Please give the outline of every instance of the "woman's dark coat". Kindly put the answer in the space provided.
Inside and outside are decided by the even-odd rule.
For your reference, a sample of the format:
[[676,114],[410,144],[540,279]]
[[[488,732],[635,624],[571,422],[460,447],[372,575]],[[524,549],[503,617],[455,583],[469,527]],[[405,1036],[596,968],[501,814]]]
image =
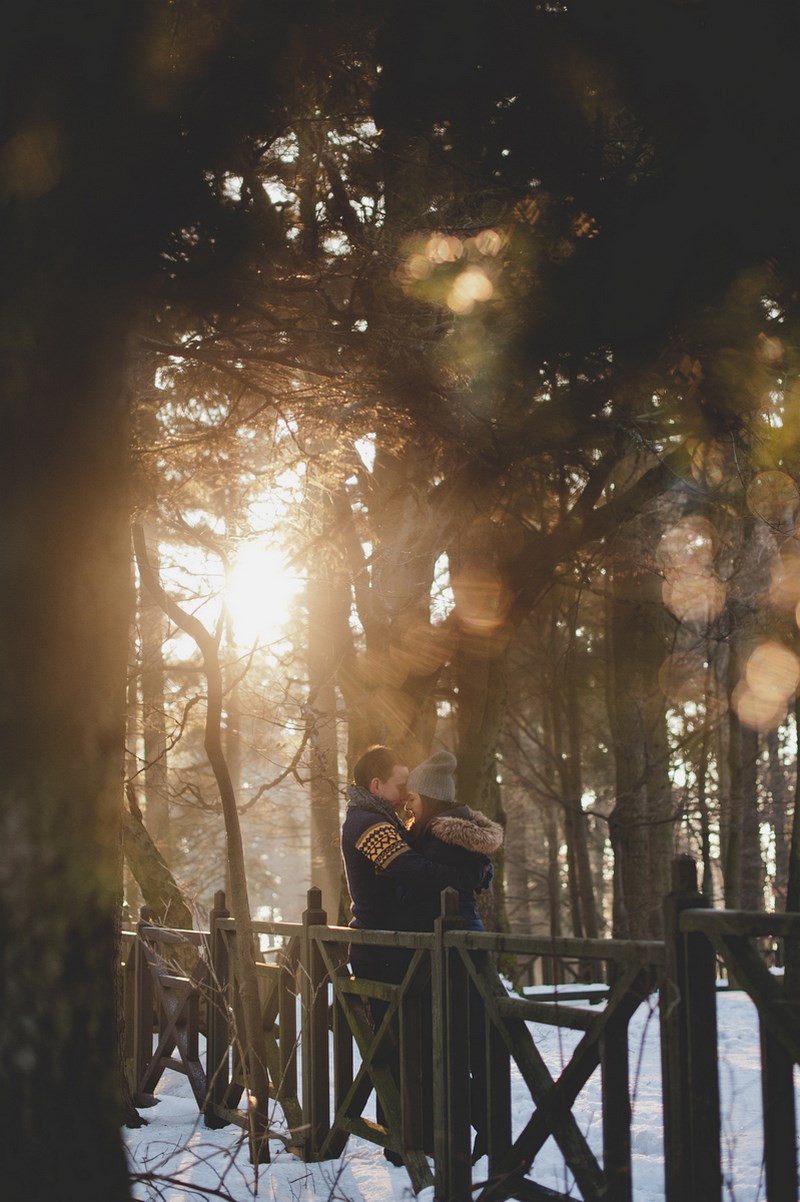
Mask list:
[[[484,862],[484,857],[491,857],[501,846],[503,839],[502,827],[481,813],[466,806],[454,806],[433,818],[421,834],[415,837],[413,822],[408,829],[411,842],[416,851],[430,861],[466,871],[469,866]],[[403,929],[418,931],[432,931],[434,921],[439,914],[439,898],[434,899],[412,889],[403,889],[400,922]],[[485,929],[479,915],[475,890],[459,890],[459,911],[467,929],[478,930]]]

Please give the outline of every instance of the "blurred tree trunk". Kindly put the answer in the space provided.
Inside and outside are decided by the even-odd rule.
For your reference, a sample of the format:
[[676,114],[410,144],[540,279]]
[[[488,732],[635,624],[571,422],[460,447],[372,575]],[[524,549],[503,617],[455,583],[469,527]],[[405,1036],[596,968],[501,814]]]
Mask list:
[[[144,779],[145,819],[148,831],[155,844],[169,853],[169,805],[167,779],[167,747],[164,686],[163,643],[166,633],[163,611],[140,589],[141,681],[143,738],[144,742]],[[160,564],[158,541],[153,528],[147,527],[145,531],[149,556],[157,572]]]
[[[599,928],[589,855],[587,820],[582,808],[583,786],[581,747],[582,739],[581,713],[578,697],[577,664],[576,654],[578,605],[577,601],[564,612],[566,645],[561,658],[560,686],[555,695],[563,701],[563,714],[566,725],[566,741],[558,734],[556,746],[556,762],[561,776],[563,801],[565,812],[565,832],[567,845],[573,932],[576,937],[598,938]],[[560,728],[560,716],[556,713],[554,724],[556,731]]]
[[[708,772],[711,731],[707,718],[703,725],[697,770],[697,801],[701,840],[701,857],[703,868],[701,887],[702,894],[713,903],[714,895],[711,856],[710,821],[708,797]],[[707,687],[706,695],[707,701],[709,696]],[[709,707],[707,703],[706,712],[708,713]]]
[[348,762],[350,766],[371,743],[384,743],[392,747],[411,768],[429,755],[436,725],[435,689],[440,670],[454,641],[449,630],[437,629],[430,624],[430,595],[434,563],[434,530],[428,510],[428,466],[416,451],[400,455],[383,450],[378,436],[374,466],[369,482],[372,550],[367,560],[347,497],[340,496],[337,503],[338,527],[347,558],[357,612],[364,631],[365,651],[357,651],[346,621],[338,623],[337,682],[348,712]]
[[83,231],[62,195],[47,206],[16,195],[1,216],[6,241],[0,319],[5,350],[0,357],[0,547],[0,945],[3,950],[3,981],[0,990],[0,1119],[3,1187],[8,1197],[37,1202],[120,1202],[130,1196],[121,1139],[114,973],[117,957],[116,912],[119,904],[120,830],[128,626],[127,433],[126,405],[129,309],[103,272],[99,283],[80,250]]
[[769,799],[771,820],[775,839],[775,870],[774,893],[776,910],[780,911],[785,910],[790,848],[788,837],[790,830],[788,819],[791,802],[787,785],[787,778],[781,760],[781,742],[777,729],[771,729],[767,735],[768,762],[767,771],[767,788]]
[[128,782],[126,786],[128,809],[123,812],[123,851],[131,871],[139,887],[145,904],[150,909],[154,923],[181,929],[193,929],[193,919],[191,909],[163,856],[145,827],[132,785]]
[[761,810],[758,780],[759,734],[755,729],[743,725],[740,743],[742,756],[741,777],[742,781],[741,906],[747,910],[763,910],[765,905],[765,887],[766,881],[764,860],[761,849]]
[[[800,757],[798,755],[795,772],[794,813],[792,822],[786,900],[786,912],[800,913]],[[785,975],[784,982],[785,991],[789,998],[800,1001],[800,939],[791,939],[787,938],[784,942]],[[794,713],[796,729],[800,732],[800,696],[795,698]]]
[[[457,795],[460,802],[481,811],[488,817],[505,825],[505,818],[498,779],[497,747],[505,711],[508,661],[507,653],[490,657],[475,654],[462,639],[455,665],[458,699]],[[503,877],[504,853],[502,847],[495,857],[495,876],[491,889],[480,896],[480,912],[488,930],[506,930],[507,922]]]
[[660,594],[660,581],[655,574],[637,567],[643,551],[626,541],[626,552],[615,562],[609,594],[611,647],[608,700],[617,776],[617,798],[608,823],[615,857],[615,936],[626,938],[659,938],[661,930],[661,902],[668,889],[669,864],[672,836],[668,750],[663,696],[655,685],[665,652],[664,615]]
[[248,1093],[249,1143],[250,1156],[253,1163],[269,1162],[269,1152],[266,1134],[269,1110],[269,1086],[259,993],[255,962],[256,943],[252,925],[243,844],[236,796],[224,752],[222,736],[223,684],[217,637],[211,635],[197,618],[181,609],[167,594],[147,558],[147,550],[141,526],[133,526],[133,537],[138,566],[144,584],[175,624],[194,639],[202,655],[207,687],[207,697],[204,748],[218,788],[224,818],[232,915],[236,924],[235,958],[244,1027],[240,1034],[245,1050],[245,1076]]
[[545,766],[543,772],[545,783],[545,792],[541,801],[541,809],[546,845],[546,871],[549,921],[549,934],[555,938],[563,934],[560,845],[561,841],[559,821],[561,807],[557,803],[557,783],[558,771],[555,756],[554,734],[551,709],[546,704],[543,710],[543,739],[545,751]]
[[504,859],[506,900],[509,929],[514,932],[529,933],[534,930],[535,916],[532,903],[533,899],[532,881],[535,858],[535,849],[530,830],[534,803],[529,794],[521,789],[514,789],[510,803],[507,794],[506,807],[507,814],[506,835],[508,846]]
[[729,704],[727,722],[727,768],[729,787],[726,799],[724,833],[724,895],[726,908],[737,909],[742,908],[742,854],[744,791],[743,766],[744,755],[743,750],[742,726],[732,701],[734,689],[739,680],[740,668],[739,659],[735,646],[732,642],[729,648],[727,684]]
[[722,880],[722,892],[723,900],[727,895],[726,877],[731,825],[731,759],[730,750],[731,726],[728,715],[728,708],[730,704],[729,664],[730,648],[726,643],[719,646],[719,654],[715,659],[715,680],[718,697],[725,699],[725,716],[717,725],[714,752],[718,775],[719,842],[720,840],[719,864]]
[[340,846],[338,735],[336,715],[337,699],[335,680],[337,661],[337,630],[342,622],[347,623],[347,597],[333,555],[330,525],[333,516],[327,490],[311,481],[309,486],[314,489],[311,518],[318,530],[307,588],[309,707],[313,714],[309,755],[310,770],[311,882],[322,890],[322,905],[332,923],[339,920],[342,889],[342,868]]

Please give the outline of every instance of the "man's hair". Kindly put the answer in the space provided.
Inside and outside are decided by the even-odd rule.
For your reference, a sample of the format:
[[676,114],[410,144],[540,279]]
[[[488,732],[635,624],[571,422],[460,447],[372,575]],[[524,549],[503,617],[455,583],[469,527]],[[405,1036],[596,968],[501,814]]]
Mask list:
[[395,766],[402,762],[392,749],[383,745],[371,745],[356,763],[352,774],[356,785],[368,789],[371,781],[377,777],[381,782],[385,782],[390,777]]

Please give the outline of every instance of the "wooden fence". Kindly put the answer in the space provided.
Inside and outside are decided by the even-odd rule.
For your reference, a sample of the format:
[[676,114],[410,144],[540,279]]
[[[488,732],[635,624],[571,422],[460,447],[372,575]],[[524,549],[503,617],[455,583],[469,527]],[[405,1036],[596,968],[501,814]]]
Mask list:
[[[667,1202],[722,1202],[716,1022],[717,965],[720,960],[758,1008],[761,1028],[765,1171],[768,1202],[797,1202],[793,1067],[800,1062],[800,1023],[796,1003],[782,996],[781,981],[768,971],[753,939],[800,937],[800,917],[710,910],[697,891],[695,864],[684,856],[673,863],[673,891],[665,901],[665,941],[553,939],[462,930],[451,891],[443,893],[443,912],[433,933],[369,932],[327,926],[318,890],[311,889],[302,923],[255,923],[256,934],[272,948],[259,956],[258,974],[271,1089],[286,1119],[286,1129],[270,1132],[307,1161],[339,1157],[352,1133],[382,1146],[403,1160],[415,1192],[433,1183],[438,1202],[567,1199],[530,1178],[537,1154],[552,1135],[585,1202],[631,1202],[631,1094],[627,1028],[638,1007],[658,994],[664,1102],[665,1194]],[[137,1102],[147,1104],[164,1070],[185,1072],[207,1125],[246,1124],[238,999],[231,951],[237,932],[218,894],[207,933],[169,931],[143,921],[129,941],[125,977],[129,1064]],[[497,953],[578,962],[606,984],[603,1008],[574,1006],[556,992],[548,999],[509,995],[494,966]],[[409,960],[402,982],[394,985],[352,978],[346,963],[348,943],[404,948]],[[598,1067],[601,1073],[602,1157],[595,1156],[571,1111],[580,1091]],[[531,1021],[582,1032],[574,1053],[557,1078],[549,1071],[531,1033]],[[472,1181],[471,1109],[484,1115],[489,1174],[481,1184]],[[514,1064],[530,1098],[530,1115],[512,1139],[511,1082]],[[169,954],[180,948],[201,953],[190,971],[176,971]],[[475,1015],[482,1031],[480,1072],[476,1072]],[[198,1051],[201,1023],[208,1039],[205,1066]],[[375,1030],[369,1006],[374,999],[384,1011]],[[380,1122],[364,1114],[374,1092]],[[432,1131],[423,1119],[431,1111]]]

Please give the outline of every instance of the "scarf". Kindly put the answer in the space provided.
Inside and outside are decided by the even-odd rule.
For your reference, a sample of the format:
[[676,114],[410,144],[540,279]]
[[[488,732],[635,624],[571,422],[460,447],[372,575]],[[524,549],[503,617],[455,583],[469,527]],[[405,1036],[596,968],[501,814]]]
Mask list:
[[354,809],[366,810],[388,819],[397,824],[399,820],[392,806],[387,802],[370,793],[366,788],[352,784],[348,789],[348,795],[347,810]]

